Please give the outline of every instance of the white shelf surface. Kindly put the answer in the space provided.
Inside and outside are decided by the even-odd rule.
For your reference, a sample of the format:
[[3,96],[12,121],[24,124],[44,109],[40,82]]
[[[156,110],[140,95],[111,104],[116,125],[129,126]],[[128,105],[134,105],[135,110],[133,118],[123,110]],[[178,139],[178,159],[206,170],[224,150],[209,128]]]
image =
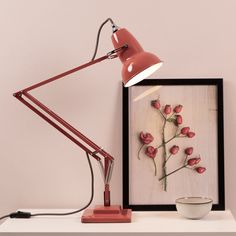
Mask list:
[[[165,236],[173,235],[222,235],[220,233],[225,233],[223,235],[236,235],[236,222],[230,210],[224,211],[211,211],[207,216],[200,220],[189,220],[182,217],[176,212],[161,211],[149,212],[133,212],[132,217],[132,223],[81,223],[80,218],[81,214],[74,214],[76,215],[58,217],[54,216],[47,216],[35,217],[28,219],[8,219],[0,225],[0,235],[19,235],[25,235],[25,233],[30,233],[26,235],[47,235],[47,233],[54,233],[60,235],[68,235],[73,233],[73,235],[96,235],[100,233],[108,233],[112,235],[120,233],[130,235],[135,235],[137,233],[145,235],[149,233],[155,233],[155,235],[163,235],[165,232]],[[39,209],[25,209],[21,211],[28,211],[32,213],[41,212],[66,212],[71,210]]]

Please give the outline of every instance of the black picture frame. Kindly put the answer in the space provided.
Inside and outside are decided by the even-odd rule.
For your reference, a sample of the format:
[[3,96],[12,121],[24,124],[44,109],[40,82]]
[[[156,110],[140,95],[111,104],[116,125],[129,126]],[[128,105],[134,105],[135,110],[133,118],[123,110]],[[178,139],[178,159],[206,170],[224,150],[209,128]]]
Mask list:
[[[223,78],[187,78],[185,79],[178,78],[174,79],[146,79],[133,86],[157,86],[155,85],[170,86],[189,85],[193,86],[198,85],[216,85],[217,96],[216,100],[218,109],[217,110],[217,140],[218,144],[217,148],[218,156],[218,200],[217,204],[213,204],[212,210],[225,210],[225,187],[224,180],[224,138],[223,115]],[[137,205],[132,204],[129,200],[130,195],[129,188],[130,190],[129,173],[130,162],[129,159],[129,109],[130,111],[129,102],[129,88],[123,87],[123,207],[132,209],[134,211],[175,211],[176,209],[175,204],[164,204],[152,205],[145,204],[141,205],[137,204]]]

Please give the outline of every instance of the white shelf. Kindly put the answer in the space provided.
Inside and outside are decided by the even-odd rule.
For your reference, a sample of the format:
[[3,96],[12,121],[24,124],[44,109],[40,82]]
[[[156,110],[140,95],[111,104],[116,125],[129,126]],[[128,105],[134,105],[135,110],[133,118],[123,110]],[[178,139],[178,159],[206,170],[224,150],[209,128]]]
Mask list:
[[[27,236],[50,235],[53,233],[56,235],[69,235],[73,233],[73,235],[96,235],[105,233],[109,233],[109,235],[113,235],[122,233],[124,235],[131,235],[130,233],[142,235],[146,235],[149,233],[155,233],[155,235],[163,235],[165,232],[165,236],[174,235],[172,236],[182,235],[229,235],[236,235],[236,222],[230,210],[224,211],[212,211],[204,218],[200,220],[190,220],[183,218],[176,212],[133,212],[132,217],[132,223],[89,223],[85,224],[80,222],[80,218],[81,214],[60,217],[50,216],[35,217],[28,219],[8,219],[0,225],[0,236],[7,235],[24,235],[28,232]],[[28,211],[32,213],[41,212],[66,212],[71,210],[49,210],[39,209],[29,210],[25,209],[22,211]]]

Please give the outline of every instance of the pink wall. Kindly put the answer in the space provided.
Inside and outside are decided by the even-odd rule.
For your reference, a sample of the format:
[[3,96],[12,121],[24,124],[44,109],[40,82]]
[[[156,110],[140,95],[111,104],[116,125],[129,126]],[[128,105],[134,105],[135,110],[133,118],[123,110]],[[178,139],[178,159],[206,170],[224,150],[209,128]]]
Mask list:
[[[236,215],[235,153],[236,111],[235,101],[236,75],[235,57],[236,53],[236,39],[235,16],[236,1],[210,0],[201,1],[187,0],[172,1],[150,0],[140,1],[80,0],[43,0],[39,1],[33,0],[0,0],[0,60],[1,76],[0,83],[1,131],[0,142],[1,146],[0,165],[0,215],[19,208],[77,208],[88,202],[90,177],[84,153],[46,124],[29,110],[12,97],[12,93],[20,89],[76,66],[89,60],[93,53],[97,28],[108,17],[112,17],[118,25],[126,27],[137,37],[146,50],[156,52],[166,63],[154,77],[169,78],[224,77],[225,139],[226,189],[226,206]],[[112,184],[112,203],[121,203],[122,196],[121,192],[122,186],[121,179],[122,139],[121,135],[122,119],[120,71],[121,66],[118,60],[104,62],[71,76],[71,80],[63,80],[33,93],[48,105],[115,156],[116,160]],[[99,56],[113,49],[110,39],[111,31],[108,25],[102,33]],[[102,180],[97,166],[94,160],[96,183],[94,204],[102,202]]]

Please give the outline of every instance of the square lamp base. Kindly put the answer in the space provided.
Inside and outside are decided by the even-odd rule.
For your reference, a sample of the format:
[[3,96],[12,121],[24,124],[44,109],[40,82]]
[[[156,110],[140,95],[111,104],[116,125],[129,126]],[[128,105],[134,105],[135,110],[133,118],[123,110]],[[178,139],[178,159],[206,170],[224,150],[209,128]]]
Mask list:
[[132,213],[131,209],[122,209],[121,206],[117,205],[107,206],[98,205],[93,209],[86,209],[83,214],[81,218],[81,222],[84,223],[130,223],[131,221],[131,213]]

